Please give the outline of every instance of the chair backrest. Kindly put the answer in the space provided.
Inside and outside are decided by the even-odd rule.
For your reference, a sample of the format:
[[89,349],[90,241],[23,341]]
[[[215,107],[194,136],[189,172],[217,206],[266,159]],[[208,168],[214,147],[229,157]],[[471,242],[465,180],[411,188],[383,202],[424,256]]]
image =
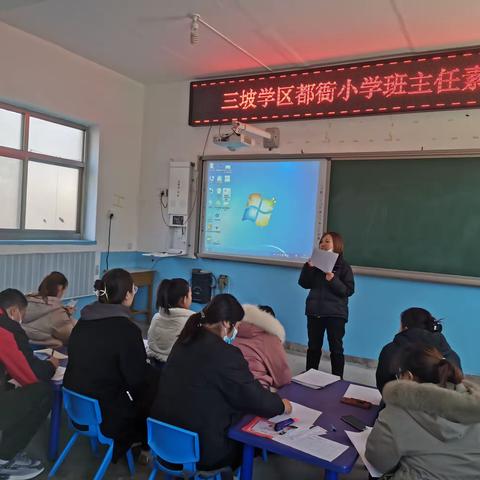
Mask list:
[[[102,421],[102,417],[100,407],[97,400],[74,392],[64,387],[63,388],[64,407],[71,422],[73,428],[84,435],[97,437],[99,435],[100,431],[99,427]],[[78,428],[78,426],[86,427],[84,428]]]
[[164,461],[175,464],[183,465],[184,470],[195,471],[200,454],[198,434],[148,417],[147,421],[148,439],[148,443],[154,454]]

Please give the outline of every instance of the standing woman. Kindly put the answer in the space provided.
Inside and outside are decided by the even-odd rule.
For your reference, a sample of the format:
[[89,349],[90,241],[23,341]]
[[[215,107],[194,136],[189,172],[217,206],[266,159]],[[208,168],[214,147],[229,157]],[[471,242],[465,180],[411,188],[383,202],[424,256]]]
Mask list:
[[348,320],[348,299],[354,292],[354,279],[351,267],[343,258],[344,245],[342,237],[337,232],[326,232],[322,237],[319,244],[321,250],[334,252],[339,255],[332,272],[324,272],[312,265],[309,261],[303,266],[298,283],[302,287],[310,290],[306,302],[306,309],[308,336],[308,344],[306,369],[318,369],[322,352],[324,335],[326,330],[329,344],[332,373],[343,378],[344,368],[343,339],[345,332],[345,325]]

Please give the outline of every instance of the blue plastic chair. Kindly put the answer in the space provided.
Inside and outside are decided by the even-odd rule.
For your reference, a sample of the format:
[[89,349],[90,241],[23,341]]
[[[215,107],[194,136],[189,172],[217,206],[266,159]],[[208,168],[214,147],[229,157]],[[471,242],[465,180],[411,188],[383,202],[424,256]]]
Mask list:
[[[165,473],[168,480],[174,477],[184,478],[221,480],[221,473],[224,469],[209,472],[199,471],[196,464],[200,457],[200,452],[198,434],[148,417],[147,421],[148,443],[154,456],[153,469],[148,480],[154,480],[158,472],[161,471]],[[182,469],[176,470],[170,469],[160,463],[160,460],[174,464],[181,465]]]
[[[98,454],[98,443],[109,446],[101,464],[94,477],[94,480],[98,480],[102,479],[112,459],[114,444],[114,440],[103,435],[100,429],[100,425],[102,422],[102,417],[99,404],[97,400],[74,392],[63,387],[64,407],[68,415],[71,426],[75,431],[66,446],[49,473],[49,478],[54,476],[58,469],[65,459],[80,434],[89,437],[92,449],[95,454]],[[135,469],[131,450],[129,449],[126,454],[127,461],[131,476],[135,475]],[[87,428],[84,430],[79,430],[74,424]]]

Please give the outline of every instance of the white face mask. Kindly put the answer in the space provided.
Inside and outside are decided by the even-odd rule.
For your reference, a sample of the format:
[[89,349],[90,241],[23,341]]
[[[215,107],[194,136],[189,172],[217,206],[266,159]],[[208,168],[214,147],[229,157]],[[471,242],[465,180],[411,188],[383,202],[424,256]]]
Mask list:
[[238,331],[234,325],[233,330],[231,336],[225,335],[223,338],[224,342],[228,344],[232,344],[236,337],[238,333]]

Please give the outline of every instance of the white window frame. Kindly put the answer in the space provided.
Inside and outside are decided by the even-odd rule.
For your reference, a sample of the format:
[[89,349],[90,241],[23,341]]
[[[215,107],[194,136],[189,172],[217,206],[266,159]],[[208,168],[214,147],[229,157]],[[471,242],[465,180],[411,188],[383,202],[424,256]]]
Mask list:
[[[48,115],[6,104],[0,102],[0,108],[22,114],[21,149],[0,146],[0,156],[22,160],[21,204],[20,211],[20,227],[15,229],[0,228],[0,240],[82,240],[84,232],[85,189],[87,170],[88,130],[86,126]],[[51,230],[25,229],[26,213],[27,187],[28,165],[29,161],[67,167],[72,167],[78,170],[79,176],[77,208],[77,222],[75,230]],[[30,117],[33,117],[84,131],[83,148],[81,161],[32,152],[28,148]]]

